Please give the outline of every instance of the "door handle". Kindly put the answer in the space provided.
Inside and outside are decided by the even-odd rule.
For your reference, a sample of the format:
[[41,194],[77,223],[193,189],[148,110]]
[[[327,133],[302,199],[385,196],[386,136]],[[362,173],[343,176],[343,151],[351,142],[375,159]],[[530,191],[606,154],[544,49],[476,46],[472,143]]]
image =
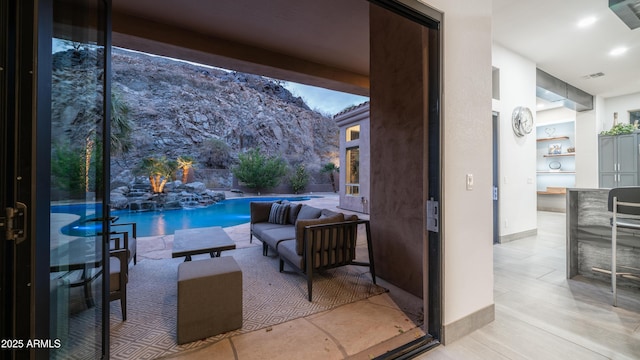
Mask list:
[[25,203],[17,202],[15,208],[6,208],[7,219],[6,220],[6,234],[7,240],[15,240],[17,245],[18,244],[25,240],[27,236],[27,207]]

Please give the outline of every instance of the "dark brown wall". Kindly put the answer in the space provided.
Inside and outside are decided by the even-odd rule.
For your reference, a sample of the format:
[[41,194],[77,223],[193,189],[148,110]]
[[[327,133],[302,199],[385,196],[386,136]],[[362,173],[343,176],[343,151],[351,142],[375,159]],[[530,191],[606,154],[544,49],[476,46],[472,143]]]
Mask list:
[[419,297],[423,297],[423,286],[424,186],[426,181],[423,175],[425,152],[425,111],[423,70],[425,66],[426,42],[423,27],[372,4],[370,9],[371,43],[371,208],[370,215],[377,275]]

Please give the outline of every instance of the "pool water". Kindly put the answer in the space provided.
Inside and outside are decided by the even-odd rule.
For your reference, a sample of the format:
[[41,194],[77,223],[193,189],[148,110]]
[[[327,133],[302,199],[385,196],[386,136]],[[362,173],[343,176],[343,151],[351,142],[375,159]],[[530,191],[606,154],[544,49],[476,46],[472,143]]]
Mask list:
[[[116,223],[128,223],[133,222],[137,223],[137,237],[174,234],[175,230],[192,228],[216,226],[228,227],[250,222],[250,201],[271,201],[280,200],[299,201],[308,200],[312,197],[306,197],[265,197],[228,199],[207,207],[201,208],[162,211],[132,212],[125,210],[112,211],[110,215],[119,217]],[[62,233],[73,236],[92,236],[101,229],[100,224],[84,221],[95,216],[90,213],[101,213],[98,205],[76,204],[74,205],[59,205],[50,207],[52,212],[61,212],[79,214],[82,218],[62,228]]]

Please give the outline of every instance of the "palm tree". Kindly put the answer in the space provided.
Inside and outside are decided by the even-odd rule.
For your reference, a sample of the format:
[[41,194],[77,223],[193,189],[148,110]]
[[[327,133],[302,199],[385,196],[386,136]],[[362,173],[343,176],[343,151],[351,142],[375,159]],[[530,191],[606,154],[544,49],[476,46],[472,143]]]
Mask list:
[[128,116],[129,112],[129,108],[122,98],[120,94],[116,92],[112,92],[111,101],[111,134],[110,136],[111,152],[115,154],[120,153],[125,153],[129,151],[132,145],[130,136],[132,131],[132,127],[131,122]]
[[176,161],[166,159],[166,157],[159,158],[147,158],[143,160],[142,170],[148,174],[153,193],[161,193],[164,191],[164,187],[168,180],[171,178],[178,167]]
[[334,163],[330,162],[326,164],[325,164],[321,170],[322,173],[328,173],[334,193],[337,192],[336,186],[335,183],[334,173],[339,172],[339,167],[337,167]]
[[194,160],[192,157],[188,156],[179,156],[177,159],[178,168],[182,170],[182,183],[185,184],[187,183],[189,171],[193,166]]

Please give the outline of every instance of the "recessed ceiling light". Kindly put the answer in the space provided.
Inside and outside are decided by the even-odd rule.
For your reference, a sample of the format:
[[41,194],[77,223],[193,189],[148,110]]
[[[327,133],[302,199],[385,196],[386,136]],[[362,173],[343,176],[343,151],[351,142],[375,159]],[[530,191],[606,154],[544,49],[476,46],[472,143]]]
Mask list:
[[537,103],[537,108],[540,109],[545,108],[545,104],[543,103]]
[[581,28],[584,28],[594,24],[597,20],[597,18],[593,16],[592,16],[581,19],[577,24],[577,26]]
[[617,47],[619,48],[615,48],[609,52],[609,55],[614,56],[619,56],[627,52],[628,49],[625,47]]

